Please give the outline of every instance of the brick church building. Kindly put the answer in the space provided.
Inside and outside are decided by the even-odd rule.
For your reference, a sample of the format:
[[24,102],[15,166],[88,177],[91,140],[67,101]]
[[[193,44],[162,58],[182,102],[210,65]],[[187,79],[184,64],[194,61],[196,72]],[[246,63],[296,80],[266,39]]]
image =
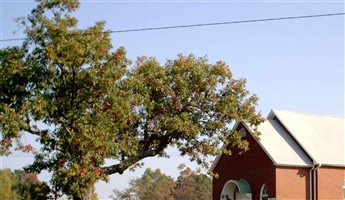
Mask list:
[[237,122],[234,127],[249,144],[249,151],[243,153],[229,146],[222,147],[232,149],[232,155],[219,155],[216,159],[211,168],[213,173],[217,173],[219,177],[213,179],[213,200],[252,200],[319,199],[345,199],[345,147],[344,118],[306,114],[280,110],[272,110],[265,121],[258,128],[261,134],[259,139],[253,136],[253,130],[246,124],[242,122]]

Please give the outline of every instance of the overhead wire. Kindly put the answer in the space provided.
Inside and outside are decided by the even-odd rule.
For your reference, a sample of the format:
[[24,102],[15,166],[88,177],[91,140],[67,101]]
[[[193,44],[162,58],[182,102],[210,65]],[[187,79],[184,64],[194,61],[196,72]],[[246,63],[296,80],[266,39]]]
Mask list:
[[[115,30],[105,31],[101,33],[110,33],[108,34],[120,33],[139,32],[146,31],[165,30],[169,29],[190,28],[197,27],[212,26],[227,25],[234,24],[249,23],[264,22],[273,21],[290,20],[301,19],[312,18],[327,17],[345,15],[345,13],[330,13],[326,14],[309,15],[297,16],[281,17],[275,18],[271,18],[253,19],[247,20],[233,21],[219,22],[209,23],[193,24],[185,25],[163,26],[159,27],[139,28],[135,29]],[[10,39],[1,39],[0,42],[6,42],[11,41],[24,40],[28,38],[12,38]],[[98,33],[85,33],[88,34],[100,34]]]
[[208,23],[201,24],[181,25],[172,26],[156,27],[150,28],[132,29],[124,30],[112,31],[108,31],[108,33],[124,33],[129,32],[148,31],[157,30],[168,29],[187,28],[196,27],[211,26],[224,25],[231,24],[248,23],[259,22],[272,21],[294,19],[310,18],[331,16],[344,15],[345,13],[331,13],[329,14],[310,15],[302,16],[298,16],[284,17],[276,18],[256,19],[249,20],[235,21],[222,22]]

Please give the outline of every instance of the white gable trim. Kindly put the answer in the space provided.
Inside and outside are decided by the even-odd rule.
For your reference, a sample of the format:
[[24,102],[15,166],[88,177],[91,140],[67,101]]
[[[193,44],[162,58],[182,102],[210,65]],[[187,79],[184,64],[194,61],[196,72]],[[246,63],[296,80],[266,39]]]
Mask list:
[[[243,122],[242,124],[244,125],[254,139],[259,145],[261,148],[270,159],[273,163],[273,165],[277,165],[277,163],[273,158],[268,152],[266,148],[264,148],[264,147],[257,139],[254,135],[254,130],[245,123]],[[260,141],[260,138],[259,139]]]
[[[219,155],[218,154],[216,158],[212,164],[211,168],[210,169],[211,172],[213,172],[220,159],[223,155],[223,153]],[[232,130],[234,129],[238,129],[237,128],[241,122],[239,121],[237,121],[233,127]],[[226,146],[224,143],[221,149],[222,150],[223,150],[227,147]]]
[[[275,111],[276,110],[271,110],[271,111],[267,117],[267,120],[272,120],[276,118],[281,128],[285,129],[286,134],[288,134],[289,138],[291,138],[293,143],[298,146],[300,150],[306,157],[309,161],[310,162],[300,163],[290,163],[282,162],[277,158],[275,158],[279,160],[275,160],[273,155],[271,155],[269,149],[266,149],[264,145],[260,142],[260,136],[258,140],[254,135],[254,130],[249,125],[242,121],[237,121],[233,127],[232,129],[234,130],[238,129],[238,126],[242,123],[244,127],[251,135],[265,153],[269,158],[274,166],[289,167],[313,167],[316,163],[316,161],[301,143],[293,134]],[[223,155],[223,154],[219,155],[218,155],[212,164],[210,170],[213,172],[219,161]],[[224,143],[221,149],[223,150],[227,147]]]
[[[270,159],[272,162],[274,166],[287,167],[304,167],[308,168],[314,166],[311,164],[292,164],[280,163],[275,160],[269,152],[262,144],[254,135],[254,130],[247,124],[243,122],[242,123],[244,126],[248,131],[254,139],[259,145],[260,147]],[[268,116],[267,119],[269,119]],[[260,141],[260,136],[259,139]],[[297,145],[299,145],[298,143]],[[237,130],[237,127],[236,128]]]
[[[236,130],[241,123],[242,123],[245,128],[259,145],[261,148],[270,159],[273,163],[273,165],[277,165],[276,161],[274,160],[268,152],[262,145],[259,141],[258,142],[254,135],[254,130],[245,123],[241,121],[237,121],[233,127],[232,130]],[[217,156],[212,165],[210,169],[211,171],[212,172],[213,172],[219,161],[223,155],[224,154],[221,154]],[[222,148],[220,149],[224,150],[227,146],[228,145],[223,144]]]

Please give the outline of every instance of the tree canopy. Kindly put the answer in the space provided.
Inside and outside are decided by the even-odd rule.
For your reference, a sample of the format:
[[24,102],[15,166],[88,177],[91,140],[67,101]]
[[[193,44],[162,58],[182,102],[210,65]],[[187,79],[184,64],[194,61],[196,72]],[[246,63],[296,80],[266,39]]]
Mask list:
[[129,183],[130,186],[122,191],[114,189],[112,198],[115,200],[159,200],[163,199],[168,200],[207,200],[211,199],[211,195],[212,181],[210,177],[204,174],[198,173],[183,165],[180,169],[180,174],[177,178],[177,180],[175,180],[171,177],[163,173],[158,169],[153,171],[153,170],[149,168],[145,170],[144,174],[140,178],[132,179]]
[[[37,7],[26,17],[19,20],[25,28],[26,39],[21,46],[9,47],[0,50],[0,130],[2,138],[0,142],[0,153],[7,155],[13,145],[25,152],[32,152],[36,155],[33,164],[27,167],[26,171],[38,173],[45,169],[53,173],[51,184],[61,192],[77,199],[91,199],[92,187],[98,180],[107,180],[108,176],[115,173],[122,173],[129,168],[139,164],[145,157],[166,156],[165,149],[169,147],[176,147],[182,155],[189,155],[191,159],[208,168],[207,158],[221,153],[220,144],[225,143],[247,150],[247,143],[237,134],[230,130],[229,125],[236,120],[243,120],[255,127],[263,120],[255,108],[258,98],[245,88],[246,79],[234,79],[230,68],[223,62],[209,63],[206,57],[179,54],[177,58],[169,60],[163,65],[153,58],[141,57],[133,64],[126,57],[125,47],[114,49],[111,43],[110,33],[104,30],[105,22],[96,22],[95,25],[84,29],[78,28],[78,20],[71,15],[79,6],[79,0],[37,0]],[[23,133],[29,133],[36,136],[41,148],[36,150],[29,144],[23,144],[20,139]],[[112,163],[106,166],[105,159],[111,159]]]
[[0,170],[0,195],[1,199],[6,200],[16,200],[17,198],[17,196],[14,190],[13,189],[16,183],[16,178],[13,174],[10,169],[4,169]]
[[33,200],[50,199],[50,189],[47,183],[39,181],[36,174],[26,173],[22,170],[16,170],[13,172],[9,169],[0,169],[0,200]]
[[156,200],[165,199],[167,200],[172,199],[172,194],[174,190],[174,179],[171,177],[163,173],[158,169],[153,171],[152,169],[148,168],[140,178],[132,179],[129,183],[130,187],[122,191],[115,189],[113,199],[118,200],[124,200],[145,199],[149,199]]
[[212,199],[212,179],[208,176],[197,171],[191,169],[183,164],[179,165],[180,173],[175,183],[175,189],[173,195],[174,199],[179,200],[183,200],[187,199],[194,200],[207,200]]

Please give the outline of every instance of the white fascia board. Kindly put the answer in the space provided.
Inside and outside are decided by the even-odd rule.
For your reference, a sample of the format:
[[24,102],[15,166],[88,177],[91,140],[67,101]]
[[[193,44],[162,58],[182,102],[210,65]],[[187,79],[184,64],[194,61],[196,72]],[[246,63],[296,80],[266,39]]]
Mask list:
[[278,163],[273,165],[276,165],[274,166],[281,167],[295,167],[310,168],[314,166],[315,165],[311,165],[305,164],[307,165],[294,164],[290,164]]
[[321,165],[321,169],[323,167],[336,167],[345,168],[345,165],[343,164],[334,164],[320,163],[316,163],[313,165]]

